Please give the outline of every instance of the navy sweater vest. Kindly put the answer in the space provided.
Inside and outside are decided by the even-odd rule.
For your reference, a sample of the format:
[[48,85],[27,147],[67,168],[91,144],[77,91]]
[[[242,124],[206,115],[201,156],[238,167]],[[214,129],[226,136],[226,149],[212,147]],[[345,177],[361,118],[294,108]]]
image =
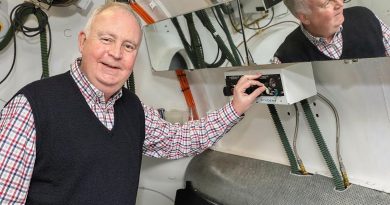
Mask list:
[[[340,59],[370,58],[371,57],[385,57],[385,48],[383,44],[383,36],[380,23],[374,14],[369,9],[362,7],[352,7],[350,8],[344,9],[344,14],[345,20],[343,24],[342,36],[343,38],[343,49]],[[332,59],[320,52],[307,38],[302,32],[300,27],[297,27],[292,33],[287,36],[285,40],[278,49],[274,55],[279,58],[282,63],[328,60],[332,60]]]
[[123,89],[123,96],[117,100],[114,106],[115,110],[115,121],[113,129],[109,130],[101,123],[90,109],[69,72],[29,84],[19,92],[26,96],[32,108],[37,135],[36,144],[36,158],[31,182],[28,193],[26,204],[47,205],[106,205],[110,204],[131,205],[135,204],[136,195],[138,186],[143,143],[145,134],[145,122],[143,108],[138,98],[127,89]]

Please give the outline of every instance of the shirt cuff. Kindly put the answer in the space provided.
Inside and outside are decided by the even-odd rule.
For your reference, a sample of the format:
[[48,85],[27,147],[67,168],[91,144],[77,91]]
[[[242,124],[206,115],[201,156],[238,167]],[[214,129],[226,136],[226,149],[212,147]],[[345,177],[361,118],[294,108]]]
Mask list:
[[232,101],[231,101],[223,107],[221,109],[220,114],[222,118],[228,126],[229,125],[234,125],[236,124],[244,118],[244,115],[239,116],[234,109],[232,103]]

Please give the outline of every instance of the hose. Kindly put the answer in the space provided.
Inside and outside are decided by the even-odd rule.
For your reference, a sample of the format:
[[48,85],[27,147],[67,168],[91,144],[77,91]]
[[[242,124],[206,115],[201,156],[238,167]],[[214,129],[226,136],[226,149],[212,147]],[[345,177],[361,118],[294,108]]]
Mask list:
[[190,14],[185,14],[184,16],[186,19],[189,32],[190,36],[192,49],[195,60],[195,61],[197,64],[196,68],[205,68],[204,55],[202,44],[198,33],[195,26],[195,22],[194,24],[192,13],[188,13]]
[[[47,15],[40,8],[36,8],[34,4],[27,2],[20,4],[13,8],[10,14],[11,25],[4,39],[0,43],[0,50],[4,49],[8,44],[14,36],[15,51],[14,49],[14,59],[10,70],[6,77],[1,82],[1,83],[8,77],[14,66],[14,62],[16,58],[16,50],[15,31],[21,31],[24,35],[28,37],[32,37],[40,35],[41,51],[42,73],[42,77],[48,77],[49,75],[48,58],[50,53],[51,41],[49,45],[49,50],[47,48],[46,25],[49,29],[49,35],[51,36],[50,32],[50,28]],[[32,14],[37,18],[38,23],[38,27],[30,27],[24,26],[27,17]]]
[[334,114],[336,123],[336,151],[340,169],[344,182],[344,186],[347,187],[350,185],[349,178],[348,180],[348,175],[346,171],[346,169],[344,165],[340,151],[340,122],[337,110],[333,104],[332,105],[331,101],[321,94],[319,92],[317,95],[325,102],[330,106]]
[[133,74],[131,74],[126,82],[126,85],[129,90],[134,93],[135,93],[135,83],[134,72],[131,73]]
[[203,25],[211,34],[216,42],[218,46],[221,50],[222,52],[233,66],[238,66],[242,64],[239,61],[238,54],[237,56],[237,60],[236,59],[232,54],[225,44],[221,37],[216,33],[216,30],[210,20],[208,16],[204,10],[200,10],[195,12],[198,17]]
[[228,27],[224,18],[223,13],[222,15],[222,10],[221,5],[220,5],[215,8],[216,12],[221,23],[221,26],[224,31],[225,34],[227,38],[231,49],[233,54],[236,61],[237,62],[241,65],[240,59],[237,48],[234,43],[232,39],[232,37],[228,29]]
[[280,120],[279,116],[275,107],[276,106],[272,104],[268,104],[268,108],[272,117],[275,126],[277,130],[282,143],[288,158],[291,168],[291,172],[295,174],[299,174],[302,172],[298,169],[297,165],[297,162],[293,152],[290,144],[287,137],[282,124]]
[[49,68],[48,61],[49,55],[48,57],[47,41],[46,32],[42,32],[40,36],[41,49],[41,53],[42,71],[42,78],[46,78],[49,77]]
[[194,56],[191,45],[190,45],[186,39],[184,34],[176,17],[174,18],[172,18],[171,21],[175,27],[182,42],[183,46],[191,61],[194,66],[195,68],[197,64],[196,59]]
[[[189,88],[184,91],[183,91],[187,105],[191,105],[190,107],[193,117],[194,121],[195,120],[199,119],[195,103],[187,80],[186,75],[181,75],[182,69],[181,71],[177,70],[176,72],[180,82],[181,86],[185,86]],[[136,1],[132,0],[129,0],[129,4],[141,17],[148,24],[150,24],[155,23],[154,19],[141,7],[139,5]],[[182,39],[183,44],[186,43],[185,48],[190,58],[193,63],[193,65],[195,65],[193,60],[190,54],[192,53],[191,49],[189,45],[185,39],[184,35],[181,30],[180,26],[176,18],[172,18],[171,20],[172,22],[175,26],[178,31],[179,35],[181,34],[180,38]],[[135,87],[134,74],[133,72],[127,82],[127,87],[134,92],[135,92]]]
[[307,120],[309,124],[313,134],[321,152],[324,159],[330,171],[337,190],[343,190],[345,189],[343,181],[341,178],[340,173],[339,173],[330,153],[320,130],[313,115],[312,111],[308,102],[307,99],[301,101],[301,104],[305,114]]
[[297,150],[297,146],[296,144],[298,136],[299,122],[299,113],[298,108],[295,102],[294,106],[296,115],[295,114],[296,120],[295,129],[294,133],[293,144],[293,150],[297,160],[298,166],[299,164],[300,171],[303,175],[307,175],[309,173],[306,170],[302,160],[299,155],[298,151]]

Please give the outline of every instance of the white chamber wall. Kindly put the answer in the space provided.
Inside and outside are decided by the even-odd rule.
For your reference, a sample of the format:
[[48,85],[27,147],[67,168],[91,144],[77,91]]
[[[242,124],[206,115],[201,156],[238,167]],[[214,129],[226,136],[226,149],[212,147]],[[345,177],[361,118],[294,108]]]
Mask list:
[[[253,157],[286,164],[287,160],[280,144],[279,139],[275,137],[275,132],[272,121],[263,105],[254,105],[242,123],[235,127],[227,138],[218,145],[229,150],[234,150],[241,145],[245,148],[245,152]],[[77,45],[78,32],[82,29],[91,10],[106,1],[96,0],[88,10],[82,11],[74,6],[63,8],[51,8],[48,14],[52,32],[52,49],[49,61],[50,75],[58,74],[69,70],[69,66],[76,57],[80,56]],[[152,204],[167,205],[175,204],[168,198],[174,199],[176,190],[184,186],[184,173],[187,165],[191,158],[176,160],[167,160],[144,157],[141,171],[140,186],[137,205],[148,205]],[[175,109],[183,111],[187,110],[185,100],[181,92],[181,88],[174,72],[155,72],[151,69],[146,47],[143,41],[138,55],[138,59],[134,68],[136,88],[136,92],[143,102],[156,108]],[[0,85],[0,108],[4,105],[21,87],[40,78],[41,74],[41,62],[39,37],[28,38],[19,33],[16,38],[17,42],[17,58],[14,70],[6,81]],[[211,72],[206,75],[194,72],[188,75],[194,95],[195,100],[200,108],[201,114],[221,106],[229,100],[223,97],[215,98],[222,93],[223,79],[218,72]],[[276,31],[269,30],[268,34],[251,40],[248,45],[254,52],[255,56],[265,56],[257,63],[266,64],[275,49],[275,44],[281,43],[285,35],[294,27],[293,23],[290,27]],[[385,173],[368,170],[366,174],[363,168],[354,164],[361,159],[355,158],[352,151],[347,153],[350,167],[356,178],[367,180],[360,183],[371,182],[376,183],[382,179],[390,179]],[[386,23],[390,26],[390,1],[382,0],[365,1],[361,0],[353,0],[345,6],[362,5],[371,9]],[[384,135],[375,139],[365,151],[368,156],[370,152],[375,151],[376,168],[389,157],[388,152],[378,153],[377,147],[384,148],[383,142],[387,143]],[[13,45],[9,44],[7,48],[0,52],[0,80],[4,77],[11,65],[13,53]],[[299,147],[306,150],[306,159],[309,163],[308,167],[312,167],[320,173],[324,172],[323,165],[317,152],[314,147]],[[12,8],[24,1],[19,0],[8,1],[1,0],[0,9],[9,15]],[[282,119],[287,124],[293,124],[293,118],[285,115],[290,109],[293,114],[292,108],[287,107],[283,114]],[[250,142],[254,135],[259,135],[259,144]],[[334,128],[324,128],[324,133],[334,133]],[[362,147],[367,141],[357,141],[358,147]],[[383,170],[390,170],[390,165],[383,163]],[[332,115],[325,111],[323,116],[327,116],[331,119]],[[281,11],[286,8],[279,4],[277,8]],[[29,23],[33,25],[36,20],[28,19]],[[231,136],[240,132],[240,138]],[[288,132],[293,132],[290,125]],[[291,16],[286,18],[292,20]],[[388,89],[385,85],[384,89]]]

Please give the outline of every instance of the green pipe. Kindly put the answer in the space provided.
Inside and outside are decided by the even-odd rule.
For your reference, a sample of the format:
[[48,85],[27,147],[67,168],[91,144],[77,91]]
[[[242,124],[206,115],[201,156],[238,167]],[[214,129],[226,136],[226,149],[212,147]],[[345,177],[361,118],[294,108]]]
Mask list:
[[182,30],[178,21],[176,17],[174,18],[171,19],[171,20],[176,29],[181,40],[185,50],[189,57],[191,61],[194,66],[195,68],[197,64],[196,62],[196,59],[193,53],[191,45],[188,43]]
[[193,19],[192,13],[190,13],[183,16],[187,19],[187,24],[191,40],[191,45],[193,49],[195,55],[197,66],[197,68],[205,68],[204,57],[202,46],[199,35],[196,29]]
[[238,63],[235,58],[225,44],[221,37],[217,34],[216,35],[216,30],[212,24],[208,16],[204,10],[199,11],[195,12],[198,17],[201,21],[203,25],[207,28],[212,35],[216,42],[217,42],[218,46],[221,50],[226,56],[226,57],[233,66],[240,66],[239,60]]
[[337,190],[343,190],[345,189],[343,181],[339,172],[327,147],[326,143],[318,126],[314,117],[313,113],[307,100],[307,99],[301,101],[301,104],[305,113],[306,118],[309,124],[313,134],[321,152],[326,163],[333,177],[333,180],[335,184]]
[[135,93],[135,82],[134,73],[133,71],[131,75],[130,75],[128,80],[127,81],[127,87],[131,92]]
[[272,117],[275,126],[277,130],[282,143],[287,155],[288,159],[290,163],[291,168],[291,172],[295,174],[301,174],[300,170],[298,168],[296,159],[290,144],[288,140],[287,136],[285,132],[282,124],[280,120],[279,116],[275,107],[276,106],[272,104],[268,104],[268,108]]
[[241,65],[241,63],[239,55],[237,51],[237,48],[234,43],[232,39],[232,37],[228,29],[228,27],[224,18],[223,13],[222,15],[222,10],[221,5],[214,7],[216,8],[216,12],[220,21],[222,25],[222,27],[228,40],[229,44],[235,59],[236,59],[236,62]]
[[44,30],[44,31],[40,33],[40,39],[41,49],[41,53],[42,71],[42,78],[48,78],[49,76],[49,71],[48,58],[49,58],[48,54],[47,45],[46,30]]

